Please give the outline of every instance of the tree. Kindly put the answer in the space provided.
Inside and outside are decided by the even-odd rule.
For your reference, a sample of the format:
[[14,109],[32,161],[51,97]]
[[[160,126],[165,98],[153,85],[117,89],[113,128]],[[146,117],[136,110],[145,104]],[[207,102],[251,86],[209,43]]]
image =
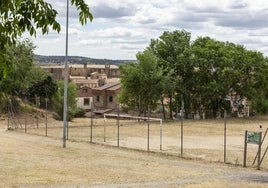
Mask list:
[[47,72],[43,70],[33,62],[34,54],[33,52],[34,46],[29,40],[24,40],[26,41],[19,42],[14,45],[7,45],[6,57],[9,61],[8,67],[10,75],[9,73],[5,77],[1,71],[0,73],[0,100],[3,105],[2,109],[5,108],[5,103],[7,103],[8,97],[14,98],[19,97],[26,99],[30,99],[29,96],[37,96],[50,97],[54,94],[56,85],[52,79],[51,75]]
[[[52,98],[52,104],[53,108],[58,115],[61,121],[63,118],[63,103],[64,97],[62,94],[64,90],[64,82],[62,81],[58,81],[57,84],[57,90],[53,97]],[[77,109],[77,103],[76,99],[77,93],[77,87],[75,83],[70,82],[69,84],[68,82],[68,99],[67,97],[68,105],[68,116],[67,114],[68,120],[71,120],[74,116]]]
[[21,96],[26,94],[29,87],[30,87],[38,81],[44,79],[48,74],[42,70],[33,63],[33,59],[34,55],[33,51],[35,46],[28,40],[24,40],[26,41],[19,42],[15,45],[7,45],[6,50],[6,55],[5,53],[6,58],[9,62],[8,67],[7,67],[10,74],[4,76],[3,72],[0,72],[0,90],[5,93],[11,95]]
[[[191,55],[190,50],[190,40],[191,36],[189,32],[183,30],[179,31],[180,30],[176,30],[172,32],[165,31],[158,39],[152,39],[148,48],[159,58],[158,64],[161,68],[168,81],[165,87],[165,95],[169,97],[170,104],[169,109],[170,107],[170,119],[173,115],[172,112],[174,109],[173,100],[177,98],[176,107],[181,99],[185,102],[190,100],[189,95],[191,87],[192,81],[193,67],[190,60]],[[189,101],[186,105],[186,109],[190,107]]]
[[196,104],[203,107],[209,115],[216,117],[223,107],[226,109],[226,97],[234,94],[241,99],[246,98],[249,100],[255,100],[260,93],[262,93],[263,89],[267,87],[266,81],[267,79],[267,63],[261,53],[247,50],[243,46],[228,42],[222,42],[206,37],[199,37],[192,44],[192,50],[195,69],[195,85],[193,85],[194,91],[194,99],[197,100]]
[[28,94],[31,98],[35,97],[39,97],[40,101],[40,107],[45,107],[46,101],[47,99],[51,99],[53,97],[57,90],[57,85],[55,81],[54,79],[53,81],[52,75],[47,74],[47,75],[48,76],[41,80],[39,80],[29,88],[28,87],[27,96]]
[[[7,66],[10,62],[6,58],[6,49],[7,45],[15,44],[18,37],[22,35],[24,32],[28,31],[30,35],[35,36],[37,29],[41,29],[43,34],[48,33],[50,28],[58,32],[60,31],[60,24],[56,21],[57,11],[48,3],[44,0],[1,0],[0,3],[0,66],[0,71],[2,71],[4,76],[7,74]],[[92,21],[93,17],[91,13],[87,4],[82,0],[71,0],[71,4],[75,5],[79,12],[79,19],[82,25],[86,24],[88,19]]]
[[147,109],[148,104],[152,110],[156,105],[160,98],[163,90],[163,75],[162,70],[158,67],[157,62],[157,58],[150,50],[146,50],[137,54],[138,63],[131,63],[125,64],[120,66],[120,72],[122,76],[121,79],[121,91],[119,99],[120,103],[121,103],[129,107],[135,108],[139,108],[140,113],[145,113]]

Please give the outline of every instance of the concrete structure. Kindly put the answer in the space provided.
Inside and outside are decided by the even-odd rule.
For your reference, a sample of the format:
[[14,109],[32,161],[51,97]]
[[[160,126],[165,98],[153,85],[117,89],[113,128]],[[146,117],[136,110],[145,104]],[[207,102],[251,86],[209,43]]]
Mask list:
[[83,86],[79,88],[77,95],[77,107],[79,108],[86,109],[84,110],[88,111],[92,109],[92,106],[91,105],[93,101],[92,88],[91,88],[87,86]]
[[[101,74],[105,74],[107,78],[119,78],[120,76],[119,67],[115,65],[104,65],[82,64],[73,64],[69,65],[69,75],[72,76],[81,76],[85,78],[91,77],[93,72],[94,74],[98,73]],[[49,65],[47,66],[41,66],[41,68],[53,74],[54,78],[58,80],[62,80],[64,77],[64,65]]]
[[[77,93],[77,107],[87,110],[87,111],[92,109],[91,103],[92,101],[95,109],[99,109],[103,110],[116,108],[117,102],[117,96],[120,90],[120,75],[118,66],[114,65],[104,65],[70,64],[69,67],[69,81],[70,81],[76,84],[78,88]],[[54,78],[58,80],[63,80],[64,76],[64,65],[58,65],[56,66],[41,66],[41,68],[53,74]]]
[[98,88],[96,88],[92,89],[93,101],[94,105],[94,109],[98,110],[111,109],[115,109],[117,106],[117,97],[120,91],[120,84],[118,83],[114,83],[116,84],[107,84]]

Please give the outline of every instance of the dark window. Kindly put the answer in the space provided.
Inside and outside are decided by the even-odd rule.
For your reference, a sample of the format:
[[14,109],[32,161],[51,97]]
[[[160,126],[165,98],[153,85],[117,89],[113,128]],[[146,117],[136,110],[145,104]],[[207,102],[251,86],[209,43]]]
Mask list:
[[99,102],[100,101],[100,97],[98,96],[96,96],[96,101]]
[[90,101],[89,98],[84,98],[84,105],[89,105]]
[[113,102],[113,96],[109,96],[109,102]]
[[83,93],[87,93],[88,91],[89,90],[85,88],[82,90]]

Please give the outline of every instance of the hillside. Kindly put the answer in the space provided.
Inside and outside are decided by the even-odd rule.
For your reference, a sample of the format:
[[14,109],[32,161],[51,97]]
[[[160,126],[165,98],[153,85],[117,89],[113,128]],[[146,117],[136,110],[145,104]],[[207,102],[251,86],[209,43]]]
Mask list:
[[[86,64],[84,63],[91,64],[109,64],[118,65],[123,63],[137,61],[135,60],[119,60],[101,59],[96,59],[87,57],[75,56],[69,56],[68,58],[68,62],[71,64]],[[51,56],[35,55],[34,60],[43,65],[46,64],[60,64],[64,62],[65,60],[65,56]]]

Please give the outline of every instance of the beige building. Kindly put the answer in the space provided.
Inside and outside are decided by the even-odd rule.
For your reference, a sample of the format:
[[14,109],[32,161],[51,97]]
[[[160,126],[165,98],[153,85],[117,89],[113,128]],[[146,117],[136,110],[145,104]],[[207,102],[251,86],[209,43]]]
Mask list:
[[[77,91],[77,107],[87,110],[91,110],[92,108],[91,104],[93,101],[94,108],[103,110],[108,109],[114,109],[117,104],[117,96],[119,92],[120,88],[120,75],[118,66],[114,65],[101,65],[73,64],[69,66],[69,80],[77,85],[78,90]],[[64,76],[64,65],[58,65],[56,66],[40,66],[45,70],[53,74],[54,78],[58,80],[63,80]]]
[[[100,76],[105,74],[107,78],[119,78],[120,76],[119,67],[115,65],[105,65],[81,64],[72,64],[70,65],[69,66],[69,76],[80,76],[86,78],[93,76]],[[64,70],[65,66],[63,65],[49,65],[47,66],[41,66],[41,68],[53,74],[54,78],[58,80],[62,80],[64,77]]]
[[100,110],[111,109],[111,110],[116,108],[118,103],[117,101],[117,97],[120,91],[120,85],[119,83],[116,83],[112,84],[107,84],[103,86],[96,88],[92,89],[92,91],[94,107],[95,110]]

